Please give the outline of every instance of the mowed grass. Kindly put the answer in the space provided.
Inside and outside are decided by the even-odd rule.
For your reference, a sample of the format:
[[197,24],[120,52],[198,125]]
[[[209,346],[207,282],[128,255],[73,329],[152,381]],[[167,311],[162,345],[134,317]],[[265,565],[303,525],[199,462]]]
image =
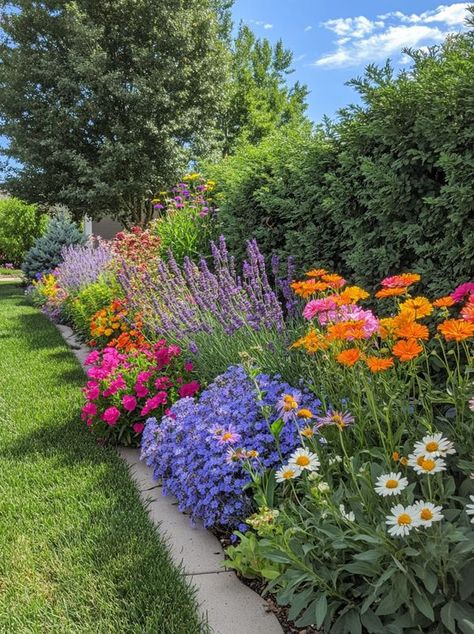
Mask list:
[[0,632],[11,634],[127,633],[186,634],[206,632],[207,628],[200,621],[194,596],[180,572],[172,565],[165,546],[150,522],[124,465],[113,449],[99,447],[80,420],[81,386],[85,383],[82,370],[56,330],[23,296],[23,290],[8,282],[0,286]]

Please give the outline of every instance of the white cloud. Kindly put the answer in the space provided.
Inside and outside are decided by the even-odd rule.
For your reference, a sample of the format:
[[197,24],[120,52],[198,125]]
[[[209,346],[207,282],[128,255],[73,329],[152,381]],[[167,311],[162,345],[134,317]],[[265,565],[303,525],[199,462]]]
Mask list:
[[399,53],[406,47],[415,47],[419,48],[443,41],[448,34],[463,28],[467,3],[456,3],[449,5],[440,5],[436,9],[419,14],[406,15],[400,11],[396,11],[380,15],[374,20],[361,16],[331,19],[321,25],[338,36],[334,42],[335,48],[317,59],[312,65],[324,68],[332,68],[354,66],[371,61],[378,61]]
[[267,23],[266,22],[263,26],[264,29],[267,30],[271,29],[273,28],[273,24]]
[[312,28],[312,25],[309,25],[304,28],[304,32],[308,32],[308,31],[312,30],[313,26]]
[[296,57],[294,61],[297,62],[301,61],[306,58],[307,54],[305,53],[306,54],[302,54]]

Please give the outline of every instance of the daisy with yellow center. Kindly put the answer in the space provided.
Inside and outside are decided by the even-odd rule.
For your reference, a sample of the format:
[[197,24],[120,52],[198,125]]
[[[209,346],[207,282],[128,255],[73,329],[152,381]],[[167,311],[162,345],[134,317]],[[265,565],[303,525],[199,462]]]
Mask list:
[[402,476],[401,472],[396,473],[392,472],[390,473],[381,475],[377,479],[375,486],[376,493],[384,497],[396,495],[402,491],[408,486],[408,479]]
[[418,501],[413,506],[417,524],[426,528],[432,527],[433,522],[440,521],[445,517],[441,514],[442,508],[441,506],[435,506],[432,502]]
[[391,515],[386,516],[386,523],[389,527],[388,532],[391,536],[398,537],[402,537],[407,536],[412,529],[417,526],[417,521],[415,512],[413,506],[404,507],[399,504],[391,508]]
[[442,433],[437,433],[423,437],[422,441],[417,441],[414,446],[414,453],[418,455],[422,455],[427,458],[439,457],[446,457],[447,455],[456,453],[452,442],[443,436]]
[[416,473],[421,474],[433,475],[434,474],[446,470],[446,466],[445,461],[441,458],[436,458],[426,457],[422,454],[412,454],[408,456],[408,465],[412,467]]
[[289,464],[284,466],[280,469],[276,471],[275,476],[277,482],[285,482],[285,481],[297,478],[301,474],[301,470],[297,467]]
[[295,467],[301,471],[305,470],[310,471],[317,471],[320,465],[320,463],[317,455],[302,447],[296,450],[290,457],[289,461],[289,465]]
[[313,413],[309,409],[305,408],[302,408],[298,410],[297,415],[298,418],[310,419],[314,417]]

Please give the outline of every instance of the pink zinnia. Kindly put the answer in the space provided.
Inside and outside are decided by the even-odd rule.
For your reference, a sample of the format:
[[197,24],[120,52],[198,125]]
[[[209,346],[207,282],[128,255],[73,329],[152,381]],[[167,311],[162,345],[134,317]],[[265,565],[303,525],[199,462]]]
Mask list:
[[452,299],[457,303],[461,302],[465,297],[469,295],[474,294],[474,282],[467,282],[458,286],[451,294]]
[[335,302],[328,298],[323,298],[309,301],[303,311],[303,315],[307,320],[311,320],[316,314],[324,311],[333,310],[336,306]]
[[155,380],[154,385],[157,390],[167,389],[171,384],[169,377],[164,376],[166,377],[160,377]]
[[137,382],[134,387],[135,392],[138,397],[141,398],[146,397],[149,393],[149,389],[142,383]]
[[193,368],[194,367],[192,362],[186,362],[184,365],[184,370],[187,372],[192,372]]
[[94,364],[99,360],[100,356],[98,351],[95,350],[89,353],[89,354],[84,361],[85,365],[90,365]]
[[198,381],[194,380],[190,382],[185,384],[184,384],[179,388],[178,393],[181,398],[187,397],[191,397],[200,389],[200,385]]
[[133,431],[136,433],[141,433],[143,430],[145,425],[143,424],[145,423],[134,423],[132,427]]
[[146,416],[151,411],[158,408],[161,405],[165,404],[167,400],[167,396],[166,392],[162,391],[150,398],[146,401],[144,406],[140,412],[141,416]]
[[89,402],[82,408],[82,412],[81,417],[84,420],[91,417],[92,416],[96,415],[97,411],[97,407],[94,403],[90,402]]
[[146,382],[151,378],[152,374],[152,372],[148,371],[142,371],[138,374],[137,378],[137,382],[142,382],[140,383]]
[[99,398],[100,392],[99,384],[94,381],[89,381],[91,382],[88,382],[86,387],[84,390],[84,392],[86,396],[89,400],[95,400]]
[[125,410],[129,412],[133,411],[136,407],[137,403],[136,398],[132,395],[124,395],[122,399],[122,404]]
[[102,416],[102,420],[104,420],[108,425],[113,426],[115,425],[120,417],[120,412],[117,407],[112,406],[108,408],[103,412]]

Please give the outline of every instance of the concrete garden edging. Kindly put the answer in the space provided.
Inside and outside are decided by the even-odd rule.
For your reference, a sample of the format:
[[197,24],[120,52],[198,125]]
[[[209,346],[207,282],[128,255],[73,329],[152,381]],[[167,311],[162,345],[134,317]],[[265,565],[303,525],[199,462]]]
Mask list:
[[[224,558],[224,551],[218,539],[202,526],[192,527],[188,516],[178,511],[177,503],[172,497],[162,496],[162,486],[152,478],[152,471],[139,458],[139,450],[131,448],[119,448],[118,453],[126,463],[145,507],[153,523],[159,528],[161,536],[166,540],[173,561],[181,567],[195,589],[200,608],[214,634],[282,634],[283,630],[275,615],[268,610],[268,605],[262,597],[241,582],[234,572],[225,570],[222,565]],[[85,371],[85,360],[90,351],[89,347],[81,342],[69,326],[57,324],[57,328]]]

